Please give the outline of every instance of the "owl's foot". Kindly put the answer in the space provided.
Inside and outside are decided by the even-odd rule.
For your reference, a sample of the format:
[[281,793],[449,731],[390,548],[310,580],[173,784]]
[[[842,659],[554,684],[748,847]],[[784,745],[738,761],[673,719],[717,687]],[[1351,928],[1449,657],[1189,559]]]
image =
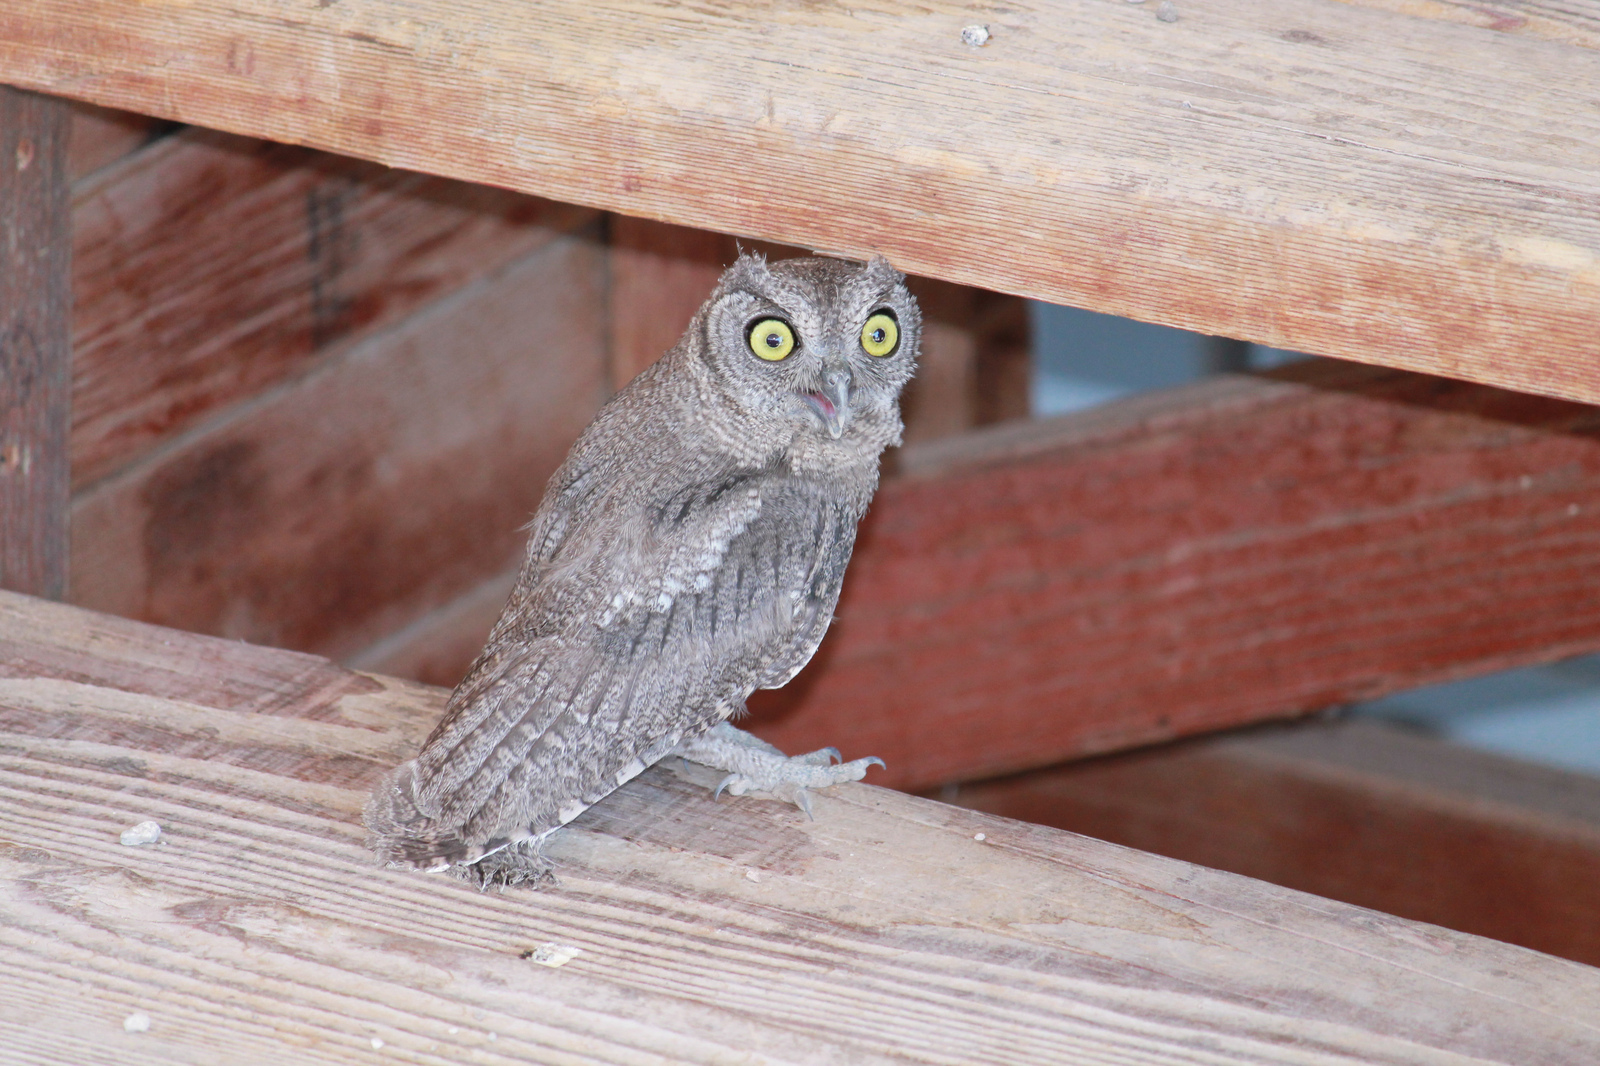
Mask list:
[[792,757],[757,737],[725,723],[719,723],[706,733],[678,744],[673,753],[687,760],[729,772],[716,789],[716,797],[724,791],[736,796],[752,792],[765,792],[799,807],[809,818],[814,817],[808,790],[862,779],[870,766],[885,766],[881,758],[869,757],[844,763],[838,750],[831,747]]
[[555,884],[554,864],[542,854],[542,840],[524,840],[506,847],[469,864],[456,864],[449,868],[452,874],[475,885],[482,891],[525,885],[536,888]]

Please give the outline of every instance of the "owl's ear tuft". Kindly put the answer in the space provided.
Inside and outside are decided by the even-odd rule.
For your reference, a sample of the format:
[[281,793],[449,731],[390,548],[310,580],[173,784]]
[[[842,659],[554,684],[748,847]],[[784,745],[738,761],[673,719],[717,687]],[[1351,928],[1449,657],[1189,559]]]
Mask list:
[[894,267],[887,259],[880,255],[872,255],[867,264],[867,273],[869,277],[884,284],[898,284],[904,282],[904,275]]
[[742,290],[758,286],[767,281],[770,276],[768,264],[764,255],[753,253],[741,253],[735,261],[722,274],[717,287],[719,293]]

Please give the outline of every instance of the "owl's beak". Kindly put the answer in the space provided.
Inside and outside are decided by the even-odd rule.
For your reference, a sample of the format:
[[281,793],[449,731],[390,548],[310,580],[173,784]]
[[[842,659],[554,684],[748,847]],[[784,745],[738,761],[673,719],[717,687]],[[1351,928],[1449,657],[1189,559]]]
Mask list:
[[832,439],[839,439],[849,420],[850,410],[850,376],[847,370],[832,370],[825,375],[823,387],[819,391],[804,393],[802,397],[819,417]]

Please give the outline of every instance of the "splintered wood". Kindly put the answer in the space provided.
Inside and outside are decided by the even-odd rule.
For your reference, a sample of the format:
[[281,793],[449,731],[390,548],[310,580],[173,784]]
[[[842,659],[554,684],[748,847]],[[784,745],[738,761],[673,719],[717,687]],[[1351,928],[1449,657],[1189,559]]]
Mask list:
[[[1454,1063],[1589,1064],[1600,1060],[1600,970],[1063,833],[857,784],[819,795],[815,823],[788,806],[751,798],[720,802],[672,769],[656,768],[586,814],[554,842],[562,884],[552,891],[481,894],[451,878],[376,869],[363,847],[358,811],[376,774],[413,751],[441,708],[442,691],[344,670],[317,658],[169,631],[5,593],[0,613],[0,1061],[21,1063],[408,1062],[834,1062],[1258,1064]],[[119,835],[148,820],[162,827],[157,842],[125,847]]]

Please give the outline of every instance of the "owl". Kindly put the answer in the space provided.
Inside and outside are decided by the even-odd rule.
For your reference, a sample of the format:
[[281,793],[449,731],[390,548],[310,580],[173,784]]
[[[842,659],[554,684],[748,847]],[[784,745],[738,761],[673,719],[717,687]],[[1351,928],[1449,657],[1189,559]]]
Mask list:
[[900,274],[879,257],[863,265],[819,257],[774,262],[744,254],[723,275],[677,345],[604,406],[552,478],[533,521],[524,565],[502,616],[420,752],[381,781],[365,811],[374,851],[389,864],[457,873],[483,886],[546,880],[551,866],[540,851],[547,836],[654,763],[672,754],[728,772],[717,792],[768,791],[811,811],[807,790],[864,777],[875,757],[838,764],[834,748],[791,758],[731,724],[754,689],[782,687],[810,660],[830,623],[860,521],[877,486],[881,452],[902,439],[898,397],[915,370],[922,317]]

